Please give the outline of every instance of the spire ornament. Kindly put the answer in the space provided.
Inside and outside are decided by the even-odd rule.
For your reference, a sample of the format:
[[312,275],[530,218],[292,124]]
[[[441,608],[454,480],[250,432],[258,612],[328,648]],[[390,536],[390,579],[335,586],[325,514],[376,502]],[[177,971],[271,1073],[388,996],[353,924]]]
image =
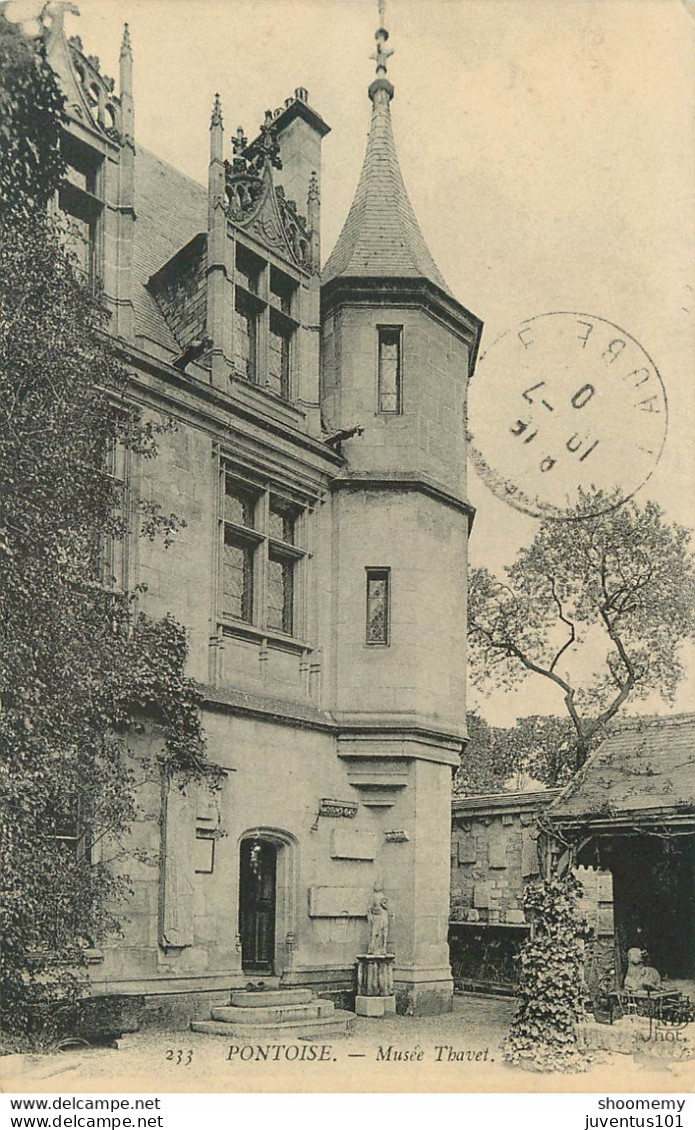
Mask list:
[[215,93],[213,108],[212,112],[210,129],[223,126],[222,110],[220,97],[219,93]]
[[385,26],[385,0],[379,0],[378,6],[379,20],[379,27],[375,33],[376,47],[375,52],[369,57],[376,61],[376,72],[377,78],[383,78],[387,73],[387,62],[393,53],[393,49],[387,47],[386,44],[389,38],[389,33]]
[[129,25],[126,21],[124,27],[120,53],[120,58],[128,57],[132,59],[132,46]]

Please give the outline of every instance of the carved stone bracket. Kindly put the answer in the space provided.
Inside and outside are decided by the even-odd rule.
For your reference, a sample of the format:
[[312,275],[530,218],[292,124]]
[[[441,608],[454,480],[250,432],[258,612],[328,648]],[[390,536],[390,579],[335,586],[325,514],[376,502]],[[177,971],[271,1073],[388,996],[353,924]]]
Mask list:
[[358,810],[358,803],[350,801],[342,801],[333,799],[323,798],[319,804],[319,816],[354,818]]
[[385,841],[391,843],[402,843],[409,842],[410,837],[405,830],[385,830],[384,835]]
[[344,801],[328,798],[322,798],[319,802],[319,807],[314,822],[311,827],[312,832],[318,830],[320,817],[341,818],[348,818],[352,819],[356,816],[359,806],[358,802]]

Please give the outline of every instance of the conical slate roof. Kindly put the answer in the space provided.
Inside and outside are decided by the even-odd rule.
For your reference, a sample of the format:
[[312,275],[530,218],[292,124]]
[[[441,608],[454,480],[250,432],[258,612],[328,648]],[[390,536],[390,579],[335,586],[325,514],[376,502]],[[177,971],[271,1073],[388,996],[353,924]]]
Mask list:
[[377,78],[368,91],[373,104],[371,124],[363,167],[355,197],[340,235],[321,276],[323,285],[336,278],[425,278],[446,292],[450,293],[426,245],[410,202],[400,169],[393,135],[390,108],[393,87],[385,78]]

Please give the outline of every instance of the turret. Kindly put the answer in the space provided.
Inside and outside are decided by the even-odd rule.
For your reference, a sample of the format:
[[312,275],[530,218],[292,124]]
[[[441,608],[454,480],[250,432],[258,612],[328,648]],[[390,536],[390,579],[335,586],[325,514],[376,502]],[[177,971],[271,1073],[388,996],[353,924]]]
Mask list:
[[395,89],[386,76],[388,32],[381,26],[376,32],[376,77],[367,90],[373,109],[362,172],[349,214],[322,274],[322,306],[324,341],[322,380],[322,410],[327,429],[332,433],[362,423],[365,435],[349,447],[349,462],[353,472],[398,472],[424,476],[465,500],[465,394],[477,347],[482,324],[452,296],[424,240],[405,187],[395,145],[390,109]]
[[322,276],[322,414],[328,434],[340,437],[345,469],[332,481],[333,555],[336,586],[331,614],[336,634],[324,681],[334,692],[329,707],[342,728],[337,749],[364,804],[385,815],[386,827],[407,829],[411,841],[402,848],[387,881],[396,906],[393,942],[397,991],[414,1011],[440,1011],[450,1007],[451,985],[446,938],[449,875],[448,836],[452,768],[457,767],[465,736],[467,538],[473,513],[466,498],[466,391],[482,326],[451,294],[425,242],[406,191],[397,156],[391,120],[394,87],[387,76],[388,36],[382,18],[376,34],[376,76],[367,90],[373,108],[364,162],[353,204]]

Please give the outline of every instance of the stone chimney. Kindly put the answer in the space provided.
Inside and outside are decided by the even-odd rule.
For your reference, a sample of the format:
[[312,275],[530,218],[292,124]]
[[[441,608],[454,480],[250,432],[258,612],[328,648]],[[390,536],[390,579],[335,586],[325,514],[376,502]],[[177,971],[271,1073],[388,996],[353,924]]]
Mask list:
[[[308,91],[300,86],[294,91],[294,95],[286,100],[283,106],[272,112],[272,122],[279,146],[282,169],[274,171],[274,182],[283,187],[287,199],[295,201],[300,214],[306,216],[320,198],[321,154],[321,140],[331,129],[308,103]],[[318,210],[314,206],[313,213],[317,222]],[[314,232],[317,240],[320,233]]]

